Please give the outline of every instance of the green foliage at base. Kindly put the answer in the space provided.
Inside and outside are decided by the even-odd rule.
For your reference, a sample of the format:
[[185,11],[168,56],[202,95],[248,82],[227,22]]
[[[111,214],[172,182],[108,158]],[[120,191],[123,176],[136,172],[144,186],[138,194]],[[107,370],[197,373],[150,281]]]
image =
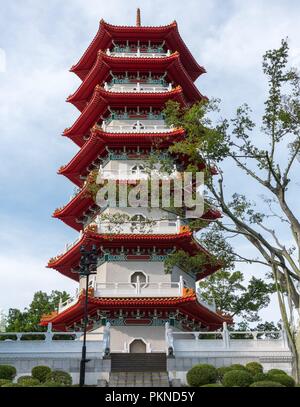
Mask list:
[[52,381],[47,381],[45,382],[35,386],[33,387],[66,387],[63,384]]
[[22,387],[22,385],[15,383],[10,382],[10,383],[5,384],[1,387]]
[[37,379],[30,376],[20,376],[16,382],[24,387],[30,387],[35,386],[40,384],[40,381]]
[[279,383],[271,381],[258,381],[260,382],[255,382],[250,385],[249,387],[285,387],[285,386]]
[[253,375],[254,375],[258,374],[263,373],[263,367],[260,363],[256,362],[250,362],[245,365],[246,369]]
[[268,376],[270,376],[270,380],[281,384],[285,386],[286,387],[295,387],[295,381],[292,377],[287,375],[288,374],[280,374],[270,375],[268,372]]
[[1,387],[6,384],[11,383],[11,380],[7,379],[0,379],[0,387]]
[[225,374],[223,378],[222,383],[225,387],[249,387],[251,383],[252,385],[253,379],[253,378],[251,374],[245,370],[240,369],[238,370],[233,370],[226,373]]
[[198,364],[193,367],[188,371],[187,376],[187,381],[190,386],[195,387],[199,387],[206,384],[215,383],[217,380],[217,371],[215,367],[211,365],[207,364]]
[[253,376],[253,378],[254,382],[269,381],[270,381],[270,375],[266,373],[258,373]]
[[72,384],[72,379],[71,375],[67,372],[63,371],[55,370],[53,371],[47,375],[46,382],[51,382],[58,383],[65,386],[71,386]]
[[267,372],[269,375],[273,375],[282,374],[286,375],[288,374],[284,371],[280,369],[271,369]]
[[47,375],[51,374],[51,369],[50,367],[41,365],[42,366],[37,366],[32,369],[31,374],[32,372],[32,377],[38,380],[42,383],[46,381]]
[[221,382],[225,374],[226,373],[233,370],[231,367],[232,366],[224,366],[217,368],[218,381],[219,379]]
[[16,375],[16,369],[14,366],[6,365],[0,365],[0,379],[7,379],[11,381],[13,380]]
[[208,384],[200,386],[201,387],[225,387],[221,384],[217,383],[211,383],[209,384]]
[[231,370],[241,370],[245,371],[247,370],[246,367],[240,364],[234,364],[230,365]]

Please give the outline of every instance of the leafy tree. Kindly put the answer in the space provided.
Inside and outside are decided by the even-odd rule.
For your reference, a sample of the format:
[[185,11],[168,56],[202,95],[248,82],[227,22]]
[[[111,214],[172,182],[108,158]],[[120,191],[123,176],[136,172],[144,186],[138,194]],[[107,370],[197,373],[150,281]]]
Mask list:
[[231,271],[222,270],[215,273],[199,283],[199,285],[201,296],[204,300],[210,303],[214,300],[217,308],[232,317],[241,317],[244,321],[253,322],[259,321],[260,319],[258,312],[269,304],[270,300],[270,294],[274,292],[274,284],[266,282],[253,276],[250,280],[247,286],[244,283],[244,277],[242,272],[238,271],[229,272]]
[[40,291],[35,293],[33,299],[28,308],[26,308],[23,312],[18,309],[9,309],[6,324],[6,332],[41,332],[46,330],[46,328],[39,325],[41,318],[43,314],[48,314],[57,309],[61,298],[64,303],[70,296],[65,291],[61,292],[56,290],[52,291],[50,295],[44,292]]
[[[169,149],[172,154],[185,153],[191,159],[187,169],[191,171],[204,161],[207,166],[207,184],[210,200],[221,208],[224,219],[214,222],[226,239],[233,236],[245,238],[257,251],[257,257],[248,257],[234,252],[236,261],[261,264],[269,268],[275,284],[282,319],[293,355],[296,368],[295,373],[298,381],[299,367],[299,358],[296,346],[296,337],[294,321],[294,314],[300,310],[300,221],[292,197],[297,196],[297,166],[300,155],[300,77],[297,70],[288,66],[288,44],[286,40],[282,40],[281,46],[277,49],[267,51],[264,56],[262,67],[268,83],[268,89],[264,112],[257,124],[251,119],[251,110],[246,103],[237,109],[235,117],[231,120],[225,119],[215,123],[210,117],[210,112],[218,112],[218,101],[203,101],[190,108],[183,109],[175,102],[168,102],[165,112],[168,123],[186,129],[186,136],[184,140],[173,144]],[[247,195],[235,193],[231,197],[226,195],[226,185],[230,184],[233,172],[228,176],[222,169],[224,163],[229,161],[245,176],[245,184],[249,186]],[[260,190],[253,203],[251,195],[251,184]],[[219,176],[212,177],[209,170],[212,166],[216,166]],[[257,211],[257,203],[262,209]]]

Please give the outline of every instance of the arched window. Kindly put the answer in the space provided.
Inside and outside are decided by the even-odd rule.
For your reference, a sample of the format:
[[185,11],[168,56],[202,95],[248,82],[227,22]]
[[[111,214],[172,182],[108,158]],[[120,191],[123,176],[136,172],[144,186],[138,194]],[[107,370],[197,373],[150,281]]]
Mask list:
[[140,174],[144,174],[146,173],[146,169],[145,169],[144,165],[140,164],[137,164],[132,167],[131,168],[130,170],[132,174],[136,175]]
[[135,214],[137,215],[133,215],[130,220],[131,222],[132,234],[135,230],[137,232],[142,231],[146,228],[143,228],[146,226],[145,221],[146,223],[146,218],[144,215],[140,214]]
[[136,130],[143,130],[145,128],[144,124],[140,122],[137,122],[133,124],[133,129]]
[[134,286],[139,282],[141,287],[143,288],[144,287],[147,285],[147,275],[142,271],[136,271],[132,273],[130,277],[130,281]]

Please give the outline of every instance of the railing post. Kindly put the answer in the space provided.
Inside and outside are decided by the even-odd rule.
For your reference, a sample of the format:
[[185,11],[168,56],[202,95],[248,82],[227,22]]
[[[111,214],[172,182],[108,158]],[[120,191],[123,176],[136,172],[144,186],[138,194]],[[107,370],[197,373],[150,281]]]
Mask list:
[[183,295],[183,285],[184,287],[183,279],[182,275],[180,275],[179,280],[179,294],[182,295]]
[[165,335],[166,349],[166,353],[168,357],[174,357],[174,344],[173,331],[169,324],[169,322],[166,322],[165,327]]
[[109,357],[110,353],[110,328],[111,324],[108,322],[107,322],[103,332],[103,337],[104,353],[104,357]]
[[230,339],[229,332],[227,327],[227,323],[225,322],[223,322],[223,329],[222,333],[223,341],[223,347],[226,348],[230,348]]
[[52,323],[48,323],[47,328],[47,332],[45,334],[45,340],[49,342],[52,341]]
[[178,235],[180,231],[180,218],[181,217],[177,216],[176,223],[176,231]]

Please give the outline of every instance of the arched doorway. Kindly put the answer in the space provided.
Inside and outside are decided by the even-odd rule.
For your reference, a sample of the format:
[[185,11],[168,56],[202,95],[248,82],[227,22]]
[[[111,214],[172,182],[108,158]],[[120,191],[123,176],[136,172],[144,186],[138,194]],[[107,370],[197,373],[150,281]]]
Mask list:
[[132,353],[146,353],[146,345],[144,341],[140,339],[136,339],[132,341],[129,346],[129,352]]

